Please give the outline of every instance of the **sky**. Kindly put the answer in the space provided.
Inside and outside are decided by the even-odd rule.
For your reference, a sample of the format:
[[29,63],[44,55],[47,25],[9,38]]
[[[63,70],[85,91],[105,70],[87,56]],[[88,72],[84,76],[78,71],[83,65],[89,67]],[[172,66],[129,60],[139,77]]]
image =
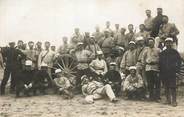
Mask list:
[[8,41],[16,40],[22,40],[26,42],[31,40],[36,42],[39,41],[50,41],[52,45],[56,45],[57,46],[61,45],[61,39],[63,36],[67,36],[70,38],[75,27],[79,27],[82,33],[87,31],[94,32],[95,26],[100,26],[101,29],[104,29],[106,20],[111,22],[111,26],[114,30],[114,24],[119,23],[121,27],[127,27],[128,24],[133,23],[137,29],[139,24],[143,23],[144,19],[146,18],[145,14],[145,10],[148,9],[152,10],[152,16],[156,15],[156,7],[162,7],[165,15],[168,15],[171,23],[175,23],[180,31],[179,37],[179,50],[184,51],[184,4],[184,0],[0,0],[0,46],[4,46],[8,44]]

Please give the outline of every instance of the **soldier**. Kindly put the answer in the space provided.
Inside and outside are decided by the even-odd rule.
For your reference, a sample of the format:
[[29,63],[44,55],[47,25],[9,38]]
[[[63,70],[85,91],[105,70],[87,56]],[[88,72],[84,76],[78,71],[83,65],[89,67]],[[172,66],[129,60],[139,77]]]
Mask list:
[[166,49],[161,52],[159,58],[160,75],[161,78],[165,88],[166,94],[166,104],[170,104],[175,107],[177,106],[176,97],[176,87],[177,89],[176,82],[176,72],[177,74],[180,70],[181,63],[181,59],[180,55],[177,50],[173,49],[172,47],[173,39],[171,38],[167,38],[165,41]]
[[125,96],[129,97],[127,98],[130,99],[143,99],[145,96],[143,81],[141,75],[137,74],[136,72],[136,68],[135,66],[131,66],[130,68],[129,66],[130,73],[126,78],[123,85],[123,90],[125,94]]
[[22,69],[22,65],[21,60],[24,59],[25,59],[25,55],[19,50],[15,48],[15,42],[11,41],[10,43],[9,41],[9,45],[10,47],[6,49],[3,55],[5,59],[5,64],[6,64],[4,72],[4,76],[3,79],[1,83],[1,95],[4,95],[5,93],[5,87],[7,83],[8,79],[9,80],[11,74],[11,82],[10,91],[12,94],[15,90],[16,80],[17,77],[16,76],[18,72]]
[[96,81],[90,78],[90,80],[87,76],[83,76],[82,78],[81,76],[82,85],[81,83],[82,87],[82,93],[85,97],[85,99],[87,102],[88,103],[94,103],[94,100],[104,98],[102,97],[107,96],[110,100],[112,102],[117,102],[118,100],[115,95],[113,91],[111,86],[108,84],[104,85],[103,83]]
[[106,25],[105,23],[106,26],[104,30],[104,34],[106,30],[107,31],[111,34],[113,33],[113,32],[111,28],[110,29],[111,24],[110,21],[106,21]]
[[149,99],[152,101],[158,101],[160,98],[160,78],[158,77],[159,75],[159,55],[161,51],[159,48],[155,48],[154,45],[154,38],[149,38],[149,41],[148,42],[149,46],[147,50],[143,52],[142,59],[143,60],[141,60],[146,72],[147,83],[148,83]]
[[17,76],[16,87],[16,97],[19,97],[21,92],[23,91],[24,93],[24,95],[29,96],[30,96],[31,91],[32,93],[32,89],[33,83],[32,85],[33,79],[33,77],[35,72],[36,71],[32,70],[32,61],[28,60],[26,61],[25,62],[25,69],[19,72]]
[[50,42],[47,42],[46,40],[45,45],[45,50],[42,51],[39,56],[38,61],[38,67],[40,70],[41,66],[42,63],[46,63],[48,66],[48,72],[50,76],[51,77],[52,77],[51,72],[51,68],[53,67],[53,63],[55,59],[55,53],[54,52],[50,50]]
[[168,16],[163,15],[162,22],[164,23],[160,26],[159,33],[160,34],[158,34],[161,40],[160,41],[160,42],[164,42],[165,39],[169,37],[172,38],[173,38],[173,45],[176,50],[178,44],[178,40],[177,36],[179,33],[179,31],[175,25],[175,24],[167,22],[169,21],[169,20]]
[[61,54],[60,55],[64,54],[68,54],[71,48],[68,42],[68,39],[65,35],[62,39],[63,44],[62,42],[62,44],[57,51],[57,53]]
[[66,77],[62,75],[62,73],[61,69],[57,69],[55,70],[56,78],[54,80],[56,87],[60,94],[63,94],[66,98],[70,99],[73,98],[73,95],[71,91],[72,87],[73,87],[71,83],[70,84],[70,80]]
[[107,29],[105,32],[104,30],[105,37],[101,39],[99,43],[102,50],[104,54],[104,55],[106,59],[109,55],[110,57],[111,49],[115,47],[115,42],[114,38],[112,38],[110,33]]
[[150,34],[152,30],[153,26],[153,17],[151,15],[151,10],[146,10],[146,14],[147,18],[144,20],[145,30],[146,31]]
[[17,44],[16,49],[18,49],[22,51],[23,50],[23,46],[24,42],[22,40],[18,40]]
[[37,70],[38,68],[38,60],[39,56],[43,49],[42,48],[42,43],[38,41],[36,44],[35,49],[34,49],[36,53],[36,57],[35,55],[36,59],[36,63],[37,63],[35,67]]
[[115,30],[113,31],[113,35],[115,39],[119,36],[117,35],[120,35],[120,25],[119,24],[115,24]]
[[160,25],[161,27],[162,22],[163,12],[162,8],[157,8],[157,15],[153,20],[152,32],[151,32],[150,36],[155,38],[156,37],[158,36]]
[[123,47],[124,49],[125,45],[125,40],[126,36],[125,35],[126,29],[125,28],[121,28],[120,33],[120,34],[115,37],[115,45],[118,46]]
[[36,52],[33,47],[34,47],[34,42],[33,41],[29,41],[28,43],[29,49],[25,50],[25,54],[27,58],[27,60],[31,60],[33,63],[32,68],[35,69],[36,69],[37,63],[37,57],[36,59],[37,55],[36,57]]
[[71,43],[74,49],[75,48],[76,48],[77,43],[80,42],[84,43],[84,38],[80,33],[80,32],[79,28],[75,28],[74,31],[74,33],[72,37],[71,38]]
[[129,24],[128,27],[128,31],[130,31],[126,34],[125,41],[125,48],[127,51],[128,47],[130,41],[135,41],[134,37],[135,31],[134,33],[134,28],[133,24]]
[[80,88],[80,84],[81,84],[80,78],[84,75],[90,75],[89,62],[91,62],[90,56],[91,58],[91,52],[87,50],[84,48],[84,44],[82,42],[78,42],[77,47],[75,51],[75,55],[77,59],[78,63],[77,68],[77,79],[76,83],[78,88]]
[[122,72],[127,76],[129,73],[129,67],[131,66],[135,66],[137,62],[137,52],[135,46],[136,48],[136,46],[134,41],[130,41],[129,44],[129,50],[126,51],[123,56],[120,67]]
[[117,64],[115,62],[111,62],[110,64],[109,71],[108,70],[106,74],[105,74],[103,79],[105,84],[110,84],[116,96],[119,96],[120,95],[121,87],[121,83],[122,81],[121,76],[119,72],[116,68],[117,68]]
[[89,68],[90,68],[93,74],[93,77],[97,79],[95,80],[102,82],[102,79],[104,75],[107,71],[108,69],[107,70],[107,65],[104,59],[103,58],[103,52],[101,51],[97,51],[96,59],[95,60],[91,60],[93,61],[89,64]]
[[53,81],[48,72],[48,65],[42,62],[43,63],[39,66],[41,67],[39,71],[38,69],[34,75],[33,80],[33,91],[34,95],[37,95],[37,91],[40,91],[40,93],[45,94],[46,94],[45,90],[49,87],[53,85]]
[[103,37],[103,33],[101,31],[100,33],[100,28],[98,26],[95,28],[95,32],[91,35],[94,36],[95,40],[95,41],[97,44],[99,40]]
[[139,32],[135,34],[135,39],[138,37],[143,37],[144,41],[145,41],[145,45],[149,45],[146,43],[148,43],[147,40],[147,38],[151,36],[149,34],[146,30],[145,32],[145,25],[144,24],[140,24],[139,27],[140,32],[139,30]]
[[56,52],[56,46],[52,45],[51,47],[51,51]]
[[102,51],[98,44],[95,42],[95,40],[94,36],[91,36],[89,40],[89,43],[86,47],[86,49],[92,52],[92,56],[91,54],[92,58],[92,59],[96,59],[95,58],[97,51]]

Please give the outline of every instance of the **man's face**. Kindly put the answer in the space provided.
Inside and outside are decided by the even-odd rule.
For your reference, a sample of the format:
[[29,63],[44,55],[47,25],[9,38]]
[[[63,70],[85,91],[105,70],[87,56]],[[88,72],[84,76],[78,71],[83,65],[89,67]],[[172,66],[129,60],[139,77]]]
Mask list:
[[106,23],[106,27],[109,28],[110,26],[110,22],[108,20]]
[[109,69],[111,70],[115,70],[116,68],[116,66],[114,65],[110,65]]
[[144,25],[140,25],[139,27],[140,31],[144,31]]
[[129,49],[132,50],[135,48],[135,44],[129,44]]
[[153,48],[155,43],[154,42],[153,40],[149,40],[148,43],[149,47],[152,48]]
[[163,23],[168,23],[168,18],[167,17],[163,17],[162,20]]
[[121,34],[125,34],[126,30],[127,29],[122,28],[121,30]]
[[166,48],[171,48],[172,46],[172,41],[166,41],[165,44]]
[[34,43],[33,42],[29,42],[31,43],[28,43],[29,48],[32,49],[34,47]]
[[50,48],[50,43],[48,42],[45,43],[45,48],[48,49]]
[[158,15],[162,15],[163,10],[159,8],[158,10],[157,8],[157,13]]
[[85,32],[85,36],[88,37],[90,37],[90,33],[89,32]]
[[133,29],[133,25],[129,25],[128,28],[129,31],[132,32],[134,28]]
[[18,41],[17,45],[18,47],[22,47],[23,46],[23,42],[22,41]]
[[9,43],[10,48],[14,48],[15,46],[15,42],[10,42],[12,43]]
[[151,11],[150,10],[146,10],[146,14],[149,18],[151,15]]
[[55,51],[56,47],[55,46],[51,46],[51,50],[54,51]]
[[74,31],[76,34],[79,34],[79,28],[75,28]]
[[99,29],[101,28],[97,27],[95,28],[96,32],[99,32],[101,30]]
[[115,28],[118,29],[119,29],[119,24],[115,24]]
[[130,74],[133,75],[137,74],[136,73],[136,70],[130,70]]
[[27,71],[31,71],[31,66],[25,66],[25,70]]
[[39,42],[37,43],[37,47],[41,48],[42,44],[43,43]]
[[68,43],[68,38],[67,37],[63,37],[63,43]]
[[111,32],[106,31],[105,32],[104,31],[105,37],[109,37],[110,33]]

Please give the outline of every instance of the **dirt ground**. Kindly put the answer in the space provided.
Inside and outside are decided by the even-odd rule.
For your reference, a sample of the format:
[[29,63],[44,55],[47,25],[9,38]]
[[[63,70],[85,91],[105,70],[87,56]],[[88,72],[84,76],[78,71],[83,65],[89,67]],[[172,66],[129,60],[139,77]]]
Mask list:
[[9,95],[4,96],[0,96],[0,117],[184,117],[184,96],[179,96],[178,99],[178,106],[176,107],[172,107],[167,105],[163,105],[162,103],[151,102],[141,101],[134,101],[124,100],[120,98],[120,101],[116,103],[115,104],[106,99],[98,100],[93,104],[84,104],[84,98],[80,95],[75,96],[72,100],[63,99],[62,96],[51,94],[52,95],[48,95],[29,97],[25,97],[17,98],[16,99],[14,95],[7,94]]

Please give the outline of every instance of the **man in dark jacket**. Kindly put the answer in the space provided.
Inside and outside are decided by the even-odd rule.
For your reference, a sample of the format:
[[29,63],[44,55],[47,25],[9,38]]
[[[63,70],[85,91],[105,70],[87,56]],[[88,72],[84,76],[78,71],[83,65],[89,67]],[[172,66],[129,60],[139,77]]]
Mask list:
[[17,74],[16,87],[16,97],[19,97],[22,90],[24,93],[24,95],[29,96],[30,96],[30,92],[32,91],[32,84],[34,73],[35,73],[33,69],[32,71],[32,61],[28,60],[26,61],[25,62],[25,69],[21,71]]
[[26,56],[19,50],[15,48],[15,42],[10,42],[9,44],[10,48],[9,46],[4,52],[3,56],[5,60],[4,60],[6,65],[5,68],[4,72],[4,76],[1,84],[1,95],[4,95],[5,93],[5,87],[7,83],[8,79],[9,80],[11,74],[11,83],[10,90],[12,93],[15,89],[15,84],[17,72],[21,70],[22,69],[22,65],[21,61],[23,58],[24,60]]
[[50,76],[47,71],[48,67],[48,65],[44,63],[42,63],[41,66],[41,70],[38,70],[35,74],[33,80],[33,92],[35,96],[37,93],[37,91],[39,91],[43,94],[47,93],[45,92],[46,88],[48,88],[50,85],[51,87],[52,81],[52,80]]
[[163,15],[162,16],[163,11],[162,8],[157,8],[157,16],[153,19],[153,23],[151,35],[149,36],[153,37],[157,37],[159,32],[159,29],[162,23],[162,19]]
[[116,70],[116,68],[117,64],[115,62],[111,62],[110,65],[109,69],[110,69],[104,76],[104,80],[105,84],[110,84],[116,96],[118,96],[120,94],[121,88],[121,82],[122,82],[120,73]]
[[167,38],[165,41],[166,49],[160,53],[160,58],[159,62],[160,68],[160,76],[162,80],[165,87],[166,97],[167,99],[166,104],[170,104],[175,107],[176,105],[177,107],[176,96],[176,73],[179,72],[181,64],[181,59],[180,55],[177,50],[173,49],[172,47],[173,39],[171,38]]

